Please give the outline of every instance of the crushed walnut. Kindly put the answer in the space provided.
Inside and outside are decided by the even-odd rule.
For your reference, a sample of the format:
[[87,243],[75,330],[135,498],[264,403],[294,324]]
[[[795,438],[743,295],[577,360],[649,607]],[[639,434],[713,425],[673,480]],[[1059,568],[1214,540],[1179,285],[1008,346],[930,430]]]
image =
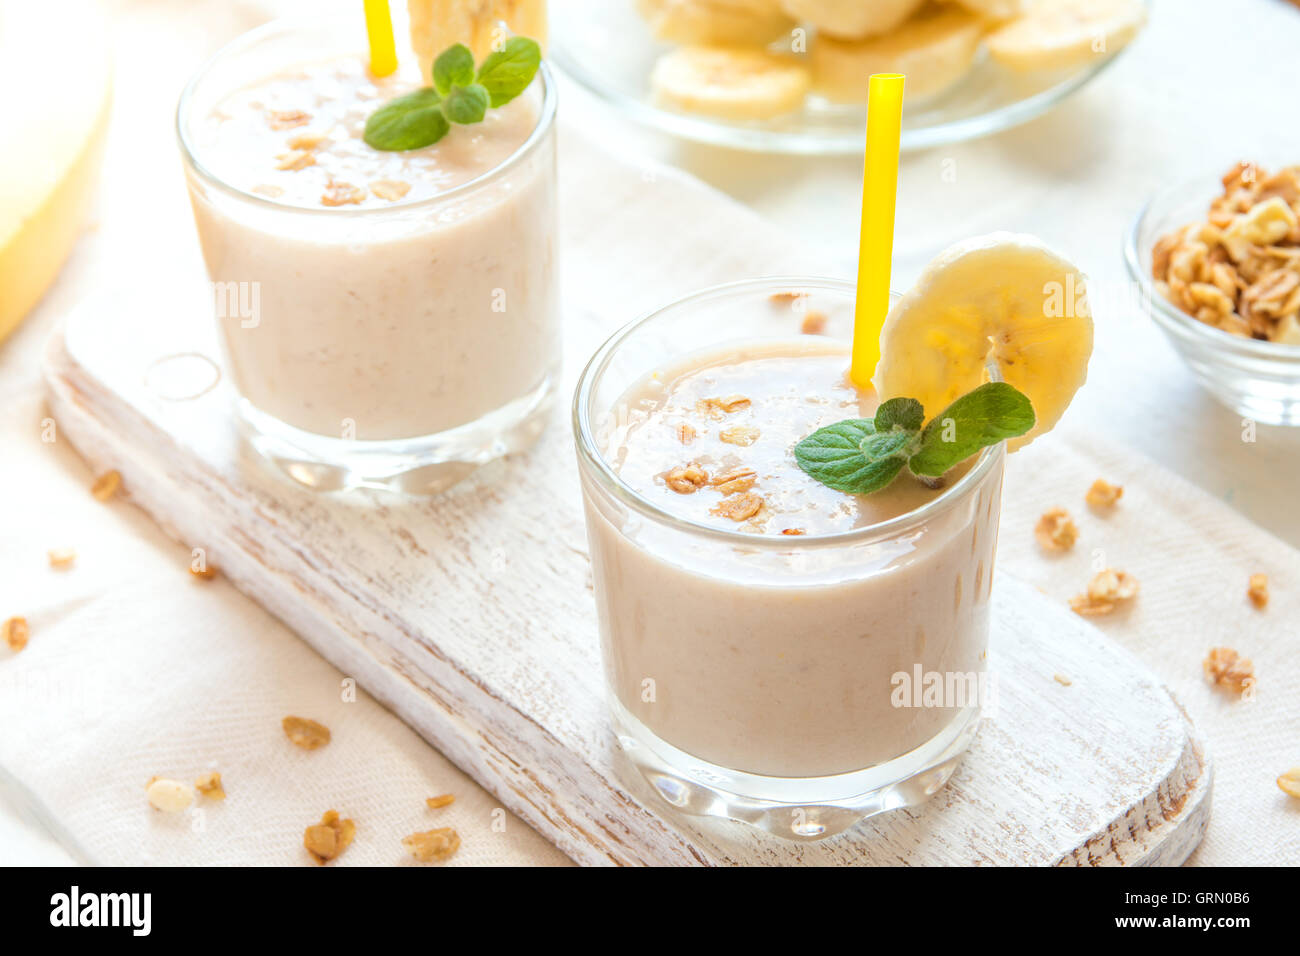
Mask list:
[[711,397],[699,400],[696,404],[696,412],[716,420],[747,407],[751,404],[750,399],[739,395],[734,395],[723,398]]
[[708,480],[708,474],[695,463],[671,469],[663,478],[668,488],[680,494],[689,494],[694,492],[705,485]]
[[300,127],[307,124],[311,118],[310,114],[300,110],[285,110],[283,111],[269,111],[267,118],[268,123],[272,129],[279,131]]
[[681,423],[676,426],[675,431],[676,436],[681,444],[689,444],[694,440],[697,435],[696,429],[688,423]]
[[753,487],[757,480],[756,472],[752,469],[741,466],[736,466],[716,475],[711,479],[710,484],[717,489],[725,496],[748,491]]
[[330,207],[336,207],[348,204],[360,204],[365,198],[365,192],[349,183],[331,180],[327,185],[325,190],[320,199],[321,204]]
[[426,799],[426,804],[429,809],[439,809],[451,805],[454,801],[456,797],[452,794],[448,793],[432,797]]
[[402,181],[392,180],[377,180],[369,184],[370,191],[378,197],[387,201],[396,201],[401,199],[411,190],[411,184]]
[[319,866],[337,858],[351,844],[357,828],[351,819],[341,819],[337,811],[331,809],[323,815],[319,824],[307,827],[304,833],[304,847]]
[[224,800],[226,797],[220,773],[215,771],[210,771],[201,775],[195,782],[195,787],[199,793],[210,799],[219,800]]
[[1211,203],[1205,221],[1190,224],[1161,238],[1153,248],[1153,274],[1159,291],[1178,308],[1202,322],[1237,336],[1290,344],[1300,344],[1300,165],[1288,167],[1271,174],[1250,162],[1235,165],[1222,179],[1223,193]]
[[16,653],[22,650],[27,646],[30,632],[26,617],[16,616],[6,619],[0,628],[0,632],[10,650]]
[[743,447],[747,447],[753,444],[760,437],[761,433],[757,427],[740,425],[724,429],[719,433],[719,439],[726,443]]
[[1041,516],[1035,528],[1034,534],[1040,545],[1047,551],[1066,551],[1073,547],[1078,537],[1078,529],[1066,510],[1058,507],[1050,510]]
[[1224,647],[1216,647],[1211,649],[1203,662],[1203,671],[1206,677],[1211,683],[1240,693],[1253,685],[1255,681],[1252,661],[1239,655],[1235,649]]
[[1093,508],[1104,509],[1114,507],[1122,497],[1124,491],[1123,486],[1113,485],[1103,479],[1098,478],[1090,486],[1085,496],[1086,503]]
[[801,323],[801,330],[802,334],[817,335],[822,334],[825,330],[828,321],[828,317],[824,313],[813,310],[806,313]]
[[70,569],[75,562],[77,557],[77,552],[71,548],[57,548],[46,551],[50,567],[60,570]]
[[296,150],[289,153],[279,155],[276,169],[284,171],[298,171],[316,164],[316,158],[310,151]]
[[1105,569],[1094,576],[1090,582],[1085,593],[1071,598],[1069,603],[1072,610],[1083,616],[1096,616],[1112,613],[1120,604],[1130,601],[1137,596],[1139,589],[1138,581],[1126,572],[1113,569]]
[[460,839],[456,830],[448,827],[410,834],[402,840],[402,844],[417,861],[424,863],[445,861],[457,852],[460,846]]
[[122,475],[116,470],[111,470],[98,477],[91,487],[91,493],[94,498],[102,502],[111,499],[119,490],[122,483]]
[[295,716],[287,716],[281,721],[284,732],[291,742],[302,749],[311,750],[317,749],[329,743],[331,739],[330,731],[323,725],[315,721]]
[[1295,767],[1288,770],[1279,776],[1276,781],[1279,788],[1290,797],[1300,799],[1300,767]]
[[1250,575],[1247,593],[1249,600],[1256,608],[1261,609],[1265,608],[1269,601],[1268,577],[1261,572]]
[[788,536],[799,536],[807,534],[803,529],[797,528],[786,528],[781,533]]
[[738,522],[746,520],[757,515],[763,506],[764,500],[760,495],[750,493],[725,497],[721,502],[710,509],[711,513]]

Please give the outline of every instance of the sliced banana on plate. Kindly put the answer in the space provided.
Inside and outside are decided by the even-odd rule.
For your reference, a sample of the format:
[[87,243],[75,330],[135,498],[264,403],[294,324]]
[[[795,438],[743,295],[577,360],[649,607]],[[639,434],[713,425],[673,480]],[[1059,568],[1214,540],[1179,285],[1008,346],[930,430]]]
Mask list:
[[809,70],[798,60],[761,51],[718,47],[684,46],[664,54],[654,66],[650,85],[660,102],[680,110],[734,120],[763,120],[800,110],[810,86]]
[[920,8],[924,0],[781,0],[781,5],[785,12],[795,19],[814,25],[821,33],[848,39],[857,39],[887,32],[895,28]]
[[1001,232],[965,240],[945,250],[928,265],[916,283],[891,309],[881,332],[881,357],[873,381],[881,399],[904,396],[920,400],[928,415],[936,415],[959,396],[985,382],[988,357],[996,362],[1002,378],[1029,397],[1038,420],[1033,430],[1007,445],[1013,451],[1054,427],[1085,379],[1093,344],[1093,323],[1087,300],[1085,278],[1074,265],[1032,236]]
[[945,0],[945,2],[954,2],[959,4],[972,12],[993,20],[1004,20],[1019,16],[1028,10],[1031,0]]
[[861,41],[845,41],[823,36],[817,37],[810,51],[814,91],[836,102],[866,103],[869,75],[880,72],[898,72],[906,75],[906,96],[910,99],[933,95],[950,87],[968,72],[976,56],[985,27],[983,19],[958,6],[946,6],[927,9],[888,34]]
[[1021,71],[1075,68],[1116,53],[1134,38],[1146,22],[1146,5],[1140,0],[1032,0],[1028,12],[1000,27],[987,37],[988,50],[993,59],[1009,68]]
[[781,10],[780,0],[637,0],[637,10],[647,22],[656,37],[667,42],[700,45],[762,46],[787,33],[795,27],[796,23]]

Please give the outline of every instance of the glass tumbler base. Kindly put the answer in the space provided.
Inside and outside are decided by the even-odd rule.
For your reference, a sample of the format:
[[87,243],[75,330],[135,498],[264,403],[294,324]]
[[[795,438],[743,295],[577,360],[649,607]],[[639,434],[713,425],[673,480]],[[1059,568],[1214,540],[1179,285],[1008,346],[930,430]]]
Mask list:
[[489,462],[532,445],[544,429],[558,380],[553,373],[532,391],[474,421],[437,434],[394,440],[348,440],[331,438],[297,429],[259,410],[242,398],[236,400],[236,411],[242,435],[253,450],[296,483],[323,492],[362,487],[380,488],[407,494],[433,494],[445,490]]
[[915,750],[888,762],[861,771],[816,778],[769,777],[726,769],[691,756],[659,738],[617,701],[611,701],[614,729],[624,755],[660,798],[681,813],[739,821],[789,840],[812,841],[834,836],[877,814],[924,803],[948,782],[977,732],[979,708],[965,707],[942,732]]

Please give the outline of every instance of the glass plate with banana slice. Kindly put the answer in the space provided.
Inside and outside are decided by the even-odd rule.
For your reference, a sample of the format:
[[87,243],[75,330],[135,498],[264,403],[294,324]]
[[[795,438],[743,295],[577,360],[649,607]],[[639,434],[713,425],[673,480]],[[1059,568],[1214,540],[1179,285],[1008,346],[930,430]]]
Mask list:
[[757,151],[815,154],[856,153],[863,149],[867,79],[871,73],[900,72],[908,76],[901,145],[907,151],[971,139],[1017,125],[1042,114],[1097,75],[1138,35],[1146,23],[1150,0],[550,0],[551,61],[582,86],[641,122],[690,139]]

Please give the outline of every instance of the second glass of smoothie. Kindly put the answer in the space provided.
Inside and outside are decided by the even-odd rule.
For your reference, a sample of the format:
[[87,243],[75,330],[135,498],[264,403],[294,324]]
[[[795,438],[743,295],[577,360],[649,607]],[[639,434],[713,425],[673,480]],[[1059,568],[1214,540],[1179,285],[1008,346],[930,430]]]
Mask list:
[[409,64],[395,75],[378,79],[369,74],[363,23],[347,20],[272,23],[237,40],[205,65],[183,93],[178,112],[178,129],[199,236],[213,288],[226,364],[236,389],[240,419],[254,446],[301,483],[324,489],[377,484],[415,492],[437,491],[492,458],[529,445],[537,436],[558,375],[559,351],[556,256],[555,89],[544,65],[530,88],[474,125],[458,126],[431,147],[405,152],[380,152],[362,141],[365,120],[382,103],[430,82]]
[[847,381],[855,288],[835,280],[782,278],[749,281],[698,293],[635,323],[607,342],[584,372],[575,398],[574,417],[605,669],[616,731],[626,756],[664,799],[684,812],[742,820],[788,838],[815,839],[839,832],[874,813],[921,802],[945,784],[972,738],[986,694],[989,612],[1005,450],[994,446],[952,470],[935,488],[905,474],[875,495],[847,495],[821,485],[799,470],[791,449],[809,433],[837,421],[872,417],[878,399]]

